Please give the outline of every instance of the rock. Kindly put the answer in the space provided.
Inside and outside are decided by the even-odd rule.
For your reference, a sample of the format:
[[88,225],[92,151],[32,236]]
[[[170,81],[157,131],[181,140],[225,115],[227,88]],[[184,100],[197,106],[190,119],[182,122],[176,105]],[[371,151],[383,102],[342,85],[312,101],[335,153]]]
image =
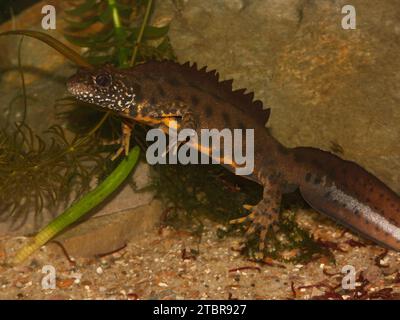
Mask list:
[[397,57],[400,50],[399,23],[400,8],[396,0],[388,0],[383,3],[356,0],[351,3],[357,10],[357,30],[344,30],[341,26],[341,9],[347,1],[263,0],[242,1],[245,5],[239,11],[226,9],[227,1],[193,0],[183,4],[171,25],[170,33],[171,41],[180,61],[197,61],[199,66],[208,65],[210,69],[217,69],[223,79],[235,78],[234,88],[244,87],[255,92],[256,98],[262,100],[272,111],[268,126],[275,137],[287,146],[313,146],[329,151],[334,144],[341,146],[344,151],[342,157],[355,161],[376,175],[396,191],[400,193],[400,153],[398,124],[400,120],[399,98],[400,86],[400,61]]
[[276,21],[280,24],[285,21],[288,22],[293,22],[298,24],[301,19],[301,9],[304,4],[303,0],[264,0],[253,0],[250,4],[248,10],[248,14],[256,15],[263,19],[267,19]]
[[[103,204],[101,207],[94,215],[95,216],[107,215],[124,211],[145,205],[150,203],[154,197],[154,193],[150,191],[134,191],[132,187],[128,185],[126,185],[122,188]],[[144,162],[139,162],[134,170],[133,177],[130,179],[135,183],[135,187],[139,190],[146,187],[150,182],[150,178],[149,176],[151,167]]]
[[223,3],[224,7],[225,6],[231,10],[235,11],[239,11],[243,9],[245,6],[245,1],[243,0],[218,0]]
[[66,232],[55,239],[60,242],[71,257],[92,257],[96,255],[109,253],[121,248],[129,241],[133,241],[138,238],[143,237],[144,233],[153,229],[159,222],[162,211],[162,207],[159,201],[154,200],[149,204],[145,205],[116,214],[111,214],[92,218]]
[[373,284],[377,282],[377,280],[381,279],[382,275],[382,271],[379,267],[372,265],[371,265],[363,272],[363,276],[371,283]]

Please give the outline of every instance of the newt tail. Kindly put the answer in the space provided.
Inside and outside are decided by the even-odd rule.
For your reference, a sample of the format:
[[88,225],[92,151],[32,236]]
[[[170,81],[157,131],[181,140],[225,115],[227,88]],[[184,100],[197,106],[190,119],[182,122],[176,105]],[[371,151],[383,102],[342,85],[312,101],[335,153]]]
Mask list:
[[299,183],[299,189],[304,199],[316,210],[336,220],[347,227],[380,244],[396,250],[400,250],[400,198],[380,180],[353,162],[344,160],[332,154],[313,148],[293,148],[295,161],[303,164],[304,175]]
[[[282,194],[298,188],[306,201],[315,209],[380,244],[400,251],[400,197],[391,190],[381,181],[355,163],[344,160],[330,153],[317,149],[304,147],[289,149],[281,145],[265,128],[271,109],[265,109],[260,100],[253,100],[253,93],[245,93],[244,89],[232,91],[232,80],[220,82],[216,70],[207,72],[206,68],[198,69],[196,64],[186,63],[182,65],[171,61],[151,61],[128,69],[118,69],[108,65],[93,69],[80,69],[67,83],[68,90],[78,99],[112,111],[123,117],[125,122],[138,122],[165,130],[174,118],[178,123],[178,127],[192,129],[198,132],[202,129],[254,129],[254,171],[248,177],[264,186],[263,198],[246,218],[239,220],[251,222],[248,233],[257,232],[260,237],[260,249],[263,249],[268,228],[278,219]],[[209,148],[198,143],[196,149],[208,155]],[[225,166],[234,172],[235,163]]]

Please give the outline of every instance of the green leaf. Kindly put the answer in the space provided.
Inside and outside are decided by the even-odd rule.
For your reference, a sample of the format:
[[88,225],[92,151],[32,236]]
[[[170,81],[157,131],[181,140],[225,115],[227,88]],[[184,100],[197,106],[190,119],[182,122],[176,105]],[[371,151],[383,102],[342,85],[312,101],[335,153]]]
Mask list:
[[112,11],[111,7],[108,6],[99,16],[99,20],[104,24],[106,24],[112,22]]
[[64,11],[67,13],[67,14],[76,16],[80,16],[87,12],[91,9],[96,6],[97,2],[96,0],[85,0],[85,2],[73,9]]
[[79,21],[73,21],[66,18],[63,19],[68,23],[68,27],[66,28],[76,31],[80,31],[88,28],[99,20],[99,17],[95,16],[91,18],[83,21],[77,22]]
[[90,47],[96,43],[90,38],[88,37],[79,37],[77,36],[67,35],[65,33],[64,37],[70,42],[75,45],[82,47]]
[[113,56],[107,55],[103,56],[91,56],[87,57],[88,60],[91,64],[96,65],[101,65],[101,64],[113,62]]
[[170,40],[168,36],[163,39],[163,40],[157,47],[157,51],[168,59],[172,60],[176,60],[177,58],[175,55],[174,51],[170,42]]
[[111,32],[106,33],[93,34],[86,36],[77,36],[66,34],[64,35],[67,40],[72,43],[78,46],[83,47],[102,49],[111,48],[116,45],[117,41],[109,41],[107,40],[111,39],[114,32],[112,29]]
[[132,6],[125,5],[123,4],[117,3],[116,6],[119,12],[124,15],[130,15],[133,9]]
[[88,36],[87,37],[91,38],[93,41],[98,42],[105,42],[111,39],[113,36],[115,32],[116,31],[112,28],[105,28],[105,29],[101,31],[97,34],[93,34]]
[[[162,27],[146,26],[144,30],[143,36],[143,40],[153,40],[161,38],[167,35],[167,34],[169,30],[169,25],[167,25]],[[129,35],[129,40],[135,42],[138,37],[140,29],[141,28],[133,28],[130,37]]]

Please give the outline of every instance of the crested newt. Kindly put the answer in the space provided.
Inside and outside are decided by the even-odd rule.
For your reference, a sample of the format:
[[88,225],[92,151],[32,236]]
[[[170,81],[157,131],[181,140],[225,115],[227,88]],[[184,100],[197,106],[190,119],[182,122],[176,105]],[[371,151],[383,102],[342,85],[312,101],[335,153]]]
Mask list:
[[244,89],[232,91],[232,80],[220,81],[217,71],[206,71],[206,68],[198,69],[197,65],[188,63],[180,64],[169,61],[150,61],[131,68],[120,69],[107,65],[94,69],[81,69],[67,81],[67,87],[70,93],[79,100],[87,102],[117,113],[127,121],[137,121],[153,127],[168,126],[169,119],[177,119],[180,128],[192,128],[196,130],[203,128],[213,128],[221,130],[225,128],[254,128],[254,172],[246,178],[252,179],[263,186],[263,198],[257,205],[253,206],[249,215],[234,222],[250,222],[248,233],[256,232],[260,238],[260,251],[264,246],[268,227],[277,221],[279,213],[282,194],[297,188],[305,200],[311,207],[377,243],[395,250],[400,250],[400,197],[376,177],[355,163],[340,158],[328,152],[309,147],[286,148],[270,135],[265,126],[269,117],[270,109],[264,108],[261,101],[253,99],[253,93],[245,93]]

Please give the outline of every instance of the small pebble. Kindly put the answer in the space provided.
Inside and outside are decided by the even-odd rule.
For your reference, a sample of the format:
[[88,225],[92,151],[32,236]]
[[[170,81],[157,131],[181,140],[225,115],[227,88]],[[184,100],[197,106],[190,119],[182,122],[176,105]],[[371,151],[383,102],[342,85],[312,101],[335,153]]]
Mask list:
[[159,285],[157,286],[163,287],[167,287],[169,286],[165,283],[161,282],[157,284]]

